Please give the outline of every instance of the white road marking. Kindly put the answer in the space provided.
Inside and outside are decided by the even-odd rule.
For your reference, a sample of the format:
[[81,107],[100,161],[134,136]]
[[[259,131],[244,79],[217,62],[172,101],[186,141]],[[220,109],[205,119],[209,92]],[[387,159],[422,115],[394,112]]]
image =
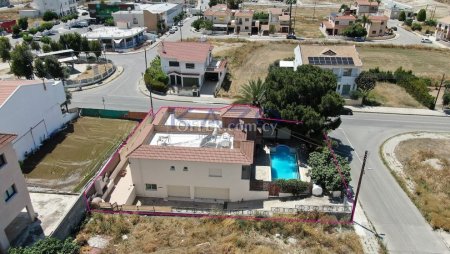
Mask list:
[[344,135],[344,136],[350,145],[354,150],[354,154],[355,153],[357,157],[361,164],[362,162],[362,161],[355,148],[349,139],[344,130],[345,129],[339,128],[337,129],[341,130]]

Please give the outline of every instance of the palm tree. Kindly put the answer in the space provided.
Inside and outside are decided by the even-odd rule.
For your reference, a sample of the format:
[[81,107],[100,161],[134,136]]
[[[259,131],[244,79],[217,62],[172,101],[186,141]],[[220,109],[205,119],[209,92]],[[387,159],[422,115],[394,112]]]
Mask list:
[[251,81],[240,88],[240,95],[235,96],[235,104],[250,104],[255,106],[259,106],[263,101],[264,100],[265,84],[259,77],[258,80],[251,80]]
[[292,5],[295,4],[296,4],[296,0],[286,0],[286,4],[289,4],[290,5],[289,12],[289,29],[288,34],[292,34],[292,26],[291,28],[292,20],[292,16],[291,18],[292,10]]

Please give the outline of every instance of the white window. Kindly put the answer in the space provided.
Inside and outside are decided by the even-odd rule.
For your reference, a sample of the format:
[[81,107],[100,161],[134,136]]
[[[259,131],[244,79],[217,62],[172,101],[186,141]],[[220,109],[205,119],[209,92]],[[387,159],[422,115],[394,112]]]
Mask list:
[[4,196],[4,201],[7,202],[17,193],[15,185],[14,184],[12,185],[5,191]]
[[157,191],[157,184],[145,184],[146,191]]
[[351,76],[352,74],[352,69],[350,68],[345,68],[343,71],[343,76]]
[[212,168],[210,168],[209,171],[209,177],[222,177],[222,169]]
[[193,63],[186,63],[186,69],[195,69],[195,64]]
[[6,160],[4,154],[0,154],[0,168],[2,168],[5,164],[6,166]]

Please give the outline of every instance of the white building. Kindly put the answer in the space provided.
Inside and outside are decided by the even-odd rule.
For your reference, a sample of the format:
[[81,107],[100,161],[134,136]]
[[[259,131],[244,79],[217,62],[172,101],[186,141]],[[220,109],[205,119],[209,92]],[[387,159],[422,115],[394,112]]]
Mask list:
[[385,15],[391,19],[398,19],[401,12],[404,11],[405,13],[406,18],[410,18],[414,15],[414,10],[412,6],[406,4],[391,0],[385,0],[383,1],[384,15]]
[[61,82],[46,81],[45,87],[41,80],[15,80],[13,81],[0,81],[0,132],[17,134],[17,138],[13,142],[14,147],[20,160],[24,159],[28,153],[39,148],[43,141],[48,138],[65,124],[71,120],[71,115],[63,112],[65,109],[64,105],[66,101],[66,97],[64,88]]
[[136,27],[128,29],[127,28],[109,27],[100,27],[93,30],[82,35],[82,36],[87,38],[89,40],[98,40],[104,48],[106,50],[110,50],[120,52],[125,52],[136,47],[140,45],[146,41],[146,37],[144,34],[146,27]]
[[[163,108],[156,115],[151,127],[139,133],[137,139],[144,140],[142,144],[129,154],[129,171],[134,186],[132,191],[128,190],[133,197],[125,199],[130,201],[134,200],[134,196],[217,202],[218,201],[234,201],[258,199],[264,199],[268,197],[268,191],[256,191],[250,190],[251,167],[254,156],[254,141],[249,139],[250,134],[237,129],[224,128],[236,120],[256,123],[256,119],[259,118],[259,109],[249,108],[234,109],[232,106],[224,109],[211,110],[172,108]],[[116,187],[121,194],[120,188]]]
[[226,72],[226,66],[227,62],[223,60],[218,61],[213,59],[211,54],[213,47],[212,45],[206,42],[163,42],[159,50],[159,54],[161,59],[161,66],[163,71],[169,76],[171,85],[183,88],[191,88],[195,86],[201,88],[205,80],[205,76],[209,76],[214,80],[218,80],[219,87],[225,76]]
[[315,65],[321,68],[330,70],[338,77],[338,85],[336,91],[337,92],[342,95],[349,95],[351,91],[357,90],[357,86],[355,80],[361,72],[362,66],[362,62],[357,51],[355,46],[328,46],[306,45],[299,45],[294,49],[295,61],[280,61],[280,67],[287,67],[294,68],[295,71],[298,66],[305,64]]
[[47,11],[52,11],[56,13],[61,16],[77,12],[77,8],[78,2],[77,0],[34,0],[31,4],[32,8],[39,10],[40,14],[42,15]]
[[[1,195],[0,206],[0,253],[6,253],[11,241],[15,239],[23,228],[18,225],[14,221],[21,213],[25,209],[30,223],[36,218],[27,188],[24,176],[23,176],[19,165],[17,156],[13,148],[12,142],[18,137],[15,135],[0,133],[0,191]],[[1,118],[2,122],[6,118]]]

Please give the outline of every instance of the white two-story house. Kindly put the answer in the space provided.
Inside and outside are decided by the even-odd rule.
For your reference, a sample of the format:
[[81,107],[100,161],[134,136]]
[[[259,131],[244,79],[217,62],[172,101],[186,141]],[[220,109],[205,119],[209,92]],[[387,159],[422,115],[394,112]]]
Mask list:
[[19,165],[17,156],[14,150],[12,143],[17,137],[16,135],[0,133],[0,190],[1,194],[0,205],[0,253],[7,253],[11,241],[13,241],[20,233],[21,225],[19,225],[13,220],[21,214],[23,209],[25,209],[29,218],[30,224],[36,217],[27,188],[25,180]]
[[47,11],[52,11],[61,16],[67,15],[71,13],[75,13],[77,12],[76,7],[77,9],[78,1],[76,0],[34,0],[31,5],[33,8],[39,10],[40,14],[42,15]]
[[354,45],[348,46],[330,46],[308,45],[299,45],[294,49],[295,61],[280,61],[280,67],[292,67],[295,71],[299,65],[309,64],[317,66],[323,69],[327,69],[333,72],[338,77],[338,83],[336,91],[341,95],[348,96],[350,92],[356,90],[357,86],[355,80],[361,72],[362,68],[362,62]]
[[159,53],[161,60],[161,65],[162,69],[169,77],[169,84],[181,89],[200,88],[202,87],[206,80],[217,81],[217,85],[220,86],[226,73],[226,60],[215,60],[211,54],[213,46],[207,42],[163,42],[159,49]]

